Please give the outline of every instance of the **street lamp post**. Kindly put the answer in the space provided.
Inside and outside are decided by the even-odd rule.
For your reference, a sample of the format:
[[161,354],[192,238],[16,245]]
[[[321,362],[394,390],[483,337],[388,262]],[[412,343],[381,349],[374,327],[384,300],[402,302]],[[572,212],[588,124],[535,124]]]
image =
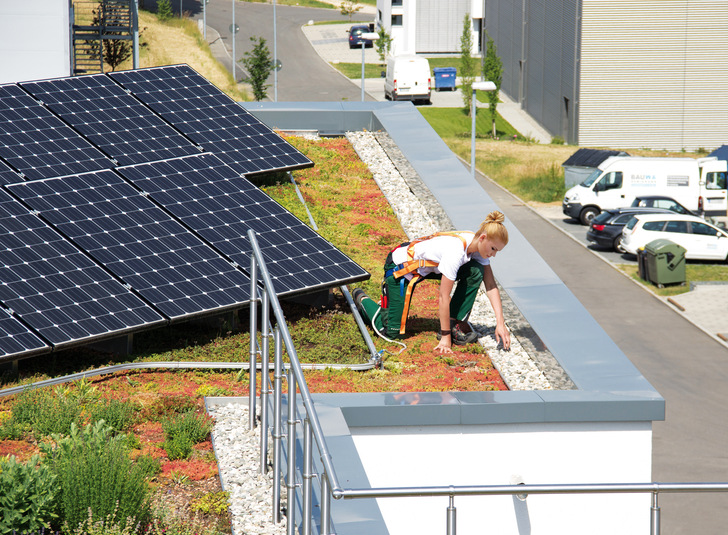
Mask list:
[[472,85],[471,114],[472,118],[471,139],[471,176],[475,179],[475,150],[476,128],[476,116],[477,110],[476,101],[477,103],[476,94],[477,90],[486,91],[493,91],[497,89],[494,83],[490,81],[481,81],[479,82],[473,82]]
[[379,39],[379,34],[372,32],[365,32],[360,35],[361,42],[362,56],[361,83],[361,101],[364,102],[365,100],[365,55],[366,41],[371,39],[373,43],[373,41]]

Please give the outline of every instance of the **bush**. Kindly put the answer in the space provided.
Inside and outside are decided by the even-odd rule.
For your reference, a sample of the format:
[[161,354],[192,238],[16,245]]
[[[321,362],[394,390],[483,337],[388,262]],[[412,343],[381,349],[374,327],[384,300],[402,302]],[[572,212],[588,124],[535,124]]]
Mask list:
[[20,394],[12,408],[12,415],[11,420],[16,424],[28,424],[36,438],[40,438],[54,434],[68,434],[72,426],[81,424],[83,407],[77,400],[60,389],[53,392],[46,389],[26,390]]
[[103,400],[90,408],[90,418],[93,423],[102,420],[117,433],[128,429],[136,422],[137,407],[133,402],[111,399],[107,400]]
[[41,464],[41,456],[35,455],[26,463],[19,463],[15,456],[0,460],[0,533],[10,533],[14,531],[21,533],[40,530],[49,527],[51,522],[56,516],[53,512],[54,492],[54,483],[55,477],[47,467]]
[[46,463],[55,475],[60,489],[55,505],[60,524],[66,528],[82,525],[89,520],[89,509],[96,519],[113,519],[122,530],[133,524],[147,521],[150,508],[149,498],[150,492],[146,477],[147,473],[142,465],[133,463],[130,458],[125,434],[113,436],[113,431],[102,420],[93,425],[87,425],[81,430],[73,424],[69,436],[52,435],[54,443],[41,444],[41,451],[46,454]]
[[157,5],[157,16],[160,21],[165,21],[170,20],[173,16],[173,12],[171,2],[170,0],[158,0]]
[[165,441],[163,446],[170,460],[185,459],[189,457],[192,452],[193,445],[206,439],[212,428],[212,420],[203,414],[198,414],[193,411],[189,411],[164,421],[162,425],[165,436]]

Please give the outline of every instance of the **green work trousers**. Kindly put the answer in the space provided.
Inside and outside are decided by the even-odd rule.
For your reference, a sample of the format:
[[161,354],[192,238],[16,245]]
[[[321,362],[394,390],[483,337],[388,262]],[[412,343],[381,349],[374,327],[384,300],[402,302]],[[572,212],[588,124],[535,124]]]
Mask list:
[[[384,267],[385,276],[382,282],[382,306],[370,298],[362,300],[363,315],[366,322],[381,334],[391,339],[404,338],[400,331],[407,287],[411,283],[404,277],[396,278],[392,275],[386,276],[386,272],[390,272],[397,266],[392,262],[391,253],[387,258]],[[450,317],[461,321],[467,319],[474,304],[484,273],[484,266],[477,261],[471,260],[462,266],[457,273],[455,290],[450,300]],[[440,279],[442,275],[429,275],[427,279]]]

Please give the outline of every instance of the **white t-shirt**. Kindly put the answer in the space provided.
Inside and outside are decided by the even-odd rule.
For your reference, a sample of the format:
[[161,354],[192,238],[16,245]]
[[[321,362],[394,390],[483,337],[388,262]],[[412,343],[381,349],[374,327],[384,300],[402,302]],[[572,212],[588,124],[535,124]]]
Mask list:
[[[420,275],[425,276],[432,273],[441,274],[452,281],[456,280],[458,270],[466,263],[472,259],[483,265],[489,265],[490,260],[482,257],[477,251],[470,255],[465,251],[474,238],[474,233],[469,231],[458,232],[466,240],[466,245],[456,236],[439,236],[414,244],[414,260],[430,260],[438,263],[437,267],[422,267],[417,270]],[[394,264],[400,264],[408,261],[407,250],[409,246],[404,246],[396,249],[392,254]],[[413,274],[407,274],[407,279],[411,278]]]

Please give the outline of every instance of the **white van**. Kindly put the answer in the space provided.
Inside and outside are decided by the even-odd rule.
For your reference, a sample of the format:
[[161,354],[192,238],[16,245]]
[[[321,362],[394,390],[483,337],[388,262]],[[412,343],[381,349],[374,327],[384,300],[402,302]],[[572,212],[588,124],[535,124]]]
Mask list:
[[727,162],[713,157],[699,158],[659,158],[623,156],[612,156],[603,161],[595,171],[580,184],[568,190],[562,204],[563,213],[586,225],[603,210],[630,206],[635,197],[646,195],[663,195],[671,197],[693,212],[711,216],[725,216],[728,208],[726,181]]
[[384,88],[385,98],[395,101],[399,100],[422,101],[429,104],[431,95],[431,73],[428,60],[423,57],[408,54],[404,55],[391,56],[387,58],[385,85]]

